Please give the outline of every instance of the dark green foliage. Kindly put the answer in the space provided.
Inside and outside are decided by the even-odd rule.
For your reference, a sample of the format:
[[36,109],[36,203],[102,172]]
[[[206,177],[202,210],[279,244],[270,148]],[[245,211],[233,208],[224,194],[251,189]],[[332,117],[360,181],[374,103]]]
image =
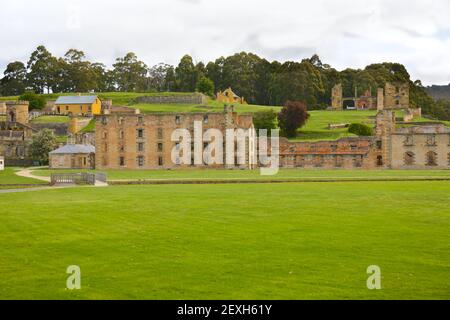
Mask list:
[[281,130],[281,134],[288,137],[295,137],[297,133],[297,129],[301,128],[306,122],[309,117],[306,106],[303,102],[297,101],[287,101],[278,115],[278,124]]
[[44,96],[30,92],[26,92],[21,95],[20,94],[19,100],[24,101],[28,101],[29,103],[29,110],[37,109],[40,110],[44,108],[46,104],[46,99]]
[[11,96],[18,95],[22,94],[25,90],[26,86],[26,81],[27,71],[25,65],[21,62],[17,61],[8,64],[6,69],[4,72],[4,77],[0,81],[0,95]]
[[359,136],[372,136],[374,133],[373,128],[370,127],[364,124],[358,123],[353,123],[349,125],[348,130],[349,133],[352,133]]
[[257,134],[259,133],[259,129],[267,129],[269,135],[271,129],[276,129],[277,125],[276,123],[277,117],[277,113],[272,109],[270,109],[266,111],[259,111],[253,114],[253,123],[256,130]]
[[197,83],[197,88],[196,86],[197,91],[205,94],[212,97],[214,94],[214,85],[213,81],[208,78],[204,76],[201,76]]

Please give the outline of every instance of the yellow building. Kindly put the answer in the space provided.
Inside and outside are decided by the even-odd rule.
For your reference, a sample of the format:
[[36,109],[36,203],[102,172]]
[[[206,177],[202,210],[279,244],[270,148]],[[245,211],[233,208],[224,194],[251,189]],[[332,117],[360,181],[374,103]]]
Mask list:
[[77,95],[75,96],[60,96],[55,102],[55,109],[56,113],[64,115],[97,115],[101,113],[101,100],[96,96],[85,96]]
[[243,97],[240,97],[234,93],[230,87],[229,88],[223,91],[219,91],[216,95],[216,100],[219,102],[228,103],[232,103],[247,104],[247,103]]

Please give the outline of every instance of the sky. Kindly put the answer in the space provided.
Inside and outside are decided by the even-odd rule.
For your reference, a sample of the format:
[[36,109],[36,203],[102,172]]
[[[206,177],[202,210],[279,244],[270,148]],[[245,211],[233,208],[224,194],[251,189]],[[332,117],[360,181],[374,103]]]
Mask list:
[[115,0],[0,0],[0,70],[2,74],[8,62],[19,60],[26,63],[32,51],[42,43],[56,56],[63,56],[68,49],[75,48],[84,51],[90,61],[102,62],[110,67],[116,58],[132,51],[149,66],[162,62],[176,65],[184,54],[190,54],[196,62],[206,62],[241,51],[253,52],[270,61],[299,61],[316,53],[321,57],[322,62],[327,63],[339,70],[347,68],[363,68],[370,63],[397,62],[406,66],[413,80],[420,79],[424,85],[450,84],[450,0],[373,0],[369,1],[327,0],[302,1],[298,0]]

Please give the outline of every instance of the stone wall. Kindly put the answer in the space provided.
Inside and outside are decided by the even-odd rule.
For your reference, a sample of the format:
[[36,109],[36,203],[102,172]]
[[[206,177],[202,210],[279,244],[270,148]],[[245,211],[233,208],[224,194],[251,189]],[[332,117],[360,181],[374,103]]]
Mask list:
[[32,127],[37,130],[39,131],[43,129],[49,129],[53,131],[55,135],[58,135],[63,136],[68,134],[68,130],[69,124],[67,123],[32,123]]
[[190,94],[182,94],[166,95],[168,94],[160,95],[155,95],[138,97],[134,100],[138,103],[159,104],[206,104],[207,100],[206,96],[200,93],[194,93]]

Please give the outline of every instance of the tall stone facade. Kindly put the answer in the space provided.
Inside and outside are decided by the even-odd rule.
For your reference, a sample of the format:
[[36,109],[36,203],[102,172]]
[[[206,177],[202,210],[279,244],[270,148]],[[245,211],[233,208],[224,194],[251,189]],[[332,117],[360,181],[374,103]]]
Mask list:
[[340,84],[336,84],[332,89],[331,102],[332,100],[332,110],[339,111],[343,109],[343,97],[342,84],[338,83]]
[[30,159],[28,159],[28,144],[35,129],[28,125],[28,101],[9,101],[5,103],[6,107],[5,114],[6,112],[6,120],[0,122],[0,154],[4,155],[6,165],[27,165],[31,163]]
[[415,126],[397,129],[390,137],[390,142],[391,146],[390,153],[391,163],[390,168],[397,169],[450,169],[450,128],[440,125],[432,126]]
[[409,85],[406,83],[386,83],[384,90],[384,109],[409,109]]
[[[175,129],[188,129],[193,140],[194,134],[194,121],[199,121],[202,125],[203,132],[211,128],[220,130],[225,137],[225,129],[253,129],[252,115],[244,115],[235,113],[230,110],[220,113],[160,113],[136,115],[132,114],[111,114],[96,117],[95,143],[96,147],[96,169],[167,169],[183,167],[226,167],[226,165],[208,165],[204,164],[194,165],[173,163],[171,155],[173,147],[178,147],[176,142],[171,141],[171,136]],[[242,165],[236,164],[231,167],[250,168],[248,161],[251,154],[247,153],[246,163]],[[245,149],[250,150],[249,143]],[[226,152],[224,147],[224,157]]]

